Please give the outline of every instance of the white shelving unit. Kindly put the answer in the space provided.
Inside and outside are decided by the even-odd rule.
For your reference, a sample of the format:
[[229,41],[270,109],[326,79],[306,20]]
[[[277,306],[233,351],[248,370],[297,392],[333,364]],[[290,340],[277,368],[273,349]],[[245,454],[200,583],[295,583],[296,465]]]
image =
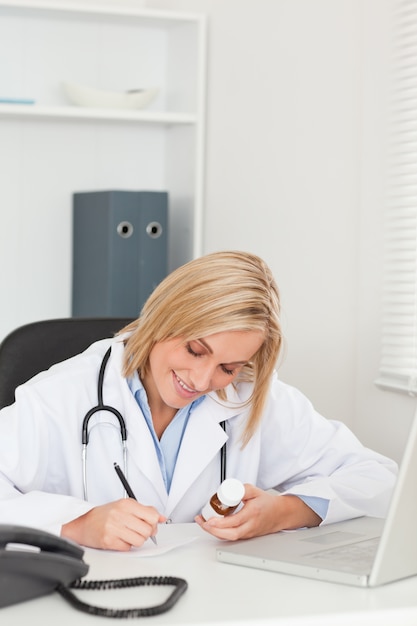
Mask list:
[[[201,254],[203,199],[205,100],[206,20],[204,15],[150,10],[123,5],[121,0],[106,3],[24,0],[0,1],[0,98],[31,98],[35,104],[0,104],[0,255],[2,292],[12,294],[0,327],[0,337],[21,323],[42,318],[69,315],[71,293],[72,193],[82,191],[116,189],[169,191],[169,253],[170,270]],[[68,101],[63,86],[64,80],[110,90],[158,87],[158,98],[146,110],[91,109],[74,106]]]

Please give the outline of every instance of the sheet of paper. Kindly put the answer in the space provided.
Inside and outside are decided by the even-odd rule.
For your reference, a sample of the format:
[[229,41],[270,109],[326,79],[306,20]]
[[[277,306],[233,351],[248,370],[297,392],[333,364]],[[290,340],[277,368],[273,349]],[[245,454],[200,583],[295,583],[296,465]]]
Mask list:
[[[120,552],[110,551],[115,557],[119,555],[124,558],[140,558],[158,556],[182,546],[198,540],[205,539],[209,536],[195,523],[190,523],[186,524],[175,524],[175,528],[170,527],[170,525],[160,524],[156,537],[157,541],[157,546],[149,538],[141,548],[132,548],[127,552]],[[103,553],[107,552],[102,550],[95,550],[91,548],[86,548],[87,551]]]
[[149,538],[141,548],[131,548],[130,552],[115,553],[123,556],[139,558],[158,556],[181,546],[192,542],[196,540],[196,537],[191,537],[179,539],[175,539],[161,538],[159,533],[158,533],[156,546]]

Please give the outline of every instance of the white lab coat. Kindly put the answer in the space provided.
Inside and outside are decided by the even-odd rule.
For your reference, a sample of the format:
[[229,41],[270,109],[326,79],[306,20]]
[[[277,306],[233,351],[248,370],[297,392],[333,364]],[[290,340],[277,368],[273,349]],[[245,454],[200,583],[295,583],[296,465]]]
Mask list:
[[[266,489],[276,488],[278,492],[320,497],[330,501],[324,524],[365,514],[385,516],[397,470],[394,462],[364,447],[342,423],[328,420],[318,414],[307,399],[297,390],[274,378],[261,425],[245,448],[241,449],[239,438],[248,411],[239,405],[250,395],[250,384],[241,384],[238,390],[228,389],[228,405],[223,404],[211,393],[191,414],[180,449],[170,491],[166,492],[150,431],[121,371],[123,348],[120,338],[96,342],[85,352],[42,373],[17,389],[15,403],[0,412],[0,523],[24,524],[59,533],[61,526],[97,505],[121,498],[124,492],[113,466],[116,461],[123,467],[120,433],[117,423],[109,413],[101,412],[91,420],[87,461],[88,483],[88,502],[83,500],[81,433],[83,419],[88,410],[97,403],[97,381],[99,368],[105,351],[112,343],[112,353],[106,368],[103,391],[104,403],[118,408],[127,424],[128,478],[136,497],[141,503],[152,505],[174,522],[191,522],[218,486],[220,479],[220,449],[227,439],[227,475]],[[226,420],[227,435],[220,426],[221,420]]]

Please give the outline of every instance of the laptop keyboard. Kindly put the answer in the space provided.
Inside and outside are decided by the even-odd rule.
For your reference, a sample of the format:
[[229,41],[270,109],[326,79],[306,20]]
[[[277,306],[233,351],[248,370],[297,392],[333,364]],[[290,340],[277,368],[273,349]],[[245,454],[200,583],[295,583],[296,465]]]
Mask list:
[[310,554],[309,557],[324,564],[332,565],[341,564],[346,568],[351,569],[362,568],[370,567],[373,561],[380,539],[379,537],[373,538],[324,550]]

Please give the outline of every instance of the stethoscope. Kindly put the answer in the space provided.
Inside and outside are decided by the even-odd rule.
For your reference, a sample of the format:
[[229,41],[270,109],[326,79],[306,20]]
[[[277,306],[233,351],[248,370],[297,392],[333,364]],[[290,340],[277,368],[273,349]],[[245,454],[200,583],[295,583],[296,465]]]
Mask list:
[[[127,432],[125,420],[119,411],[115,408],[109,405],[105,405],[103,401],[103,385],[106,366],[111,354],[111,346],[104,355],[99,371],[97,388],[98,404],[90,409],[86,414],[83,420],[82,427],[82,466],[83,488],[83,494],[84,500],[87,500],[87,448],[89,441],[89,422],[91,417],[96,413],[100,411],[105,411],[109,412],[115,416],[119,423],[123,455],[123,468],[124,474],[127,478]],[[222,483],[226,477],[226,442],[222,447],[220,453],[220,477]],[[226,433],[226,424],[223,420],[220,425]]]
[[90,419],[94,414],[100,411],[105,411],[109,412],[115,416],[119,423],[123,454],[123,467],[125,476],[127,476],[127,432],[125,420],[119,411],[115,408],[109,405],[105,405],[103,401],[103,385],[105,369],[111,353],[111,346],[105,354],[100,367],[98,379],[97,393],[98,395],[98,404],[90,409],[86,414],[83,420],[82,429],[82,464],[83,486],[83,494],[84,500],[87,500],[87,448],[89,440],[89,432],[88,428]]

